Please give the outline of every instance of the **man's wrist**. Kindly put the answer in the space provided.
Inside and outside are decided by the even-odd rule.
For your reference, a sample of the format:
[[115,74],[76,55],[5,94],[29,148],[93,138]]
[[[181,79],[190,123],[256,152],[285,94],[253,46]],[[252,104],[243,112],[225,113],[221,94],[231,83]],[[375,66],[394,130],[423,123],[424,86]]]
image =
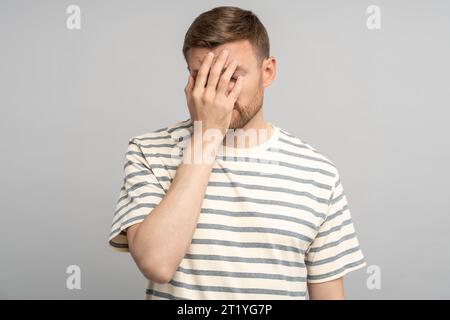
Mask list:
[[194,132],[190,137],[186,147],[183,154],[183,163],[188,164],[203,164],[212,165],[215,161],[218,150],[224,138],[223,134],[219,131],[212,132],[210,131],[205,132],[204,130],[200,132]]

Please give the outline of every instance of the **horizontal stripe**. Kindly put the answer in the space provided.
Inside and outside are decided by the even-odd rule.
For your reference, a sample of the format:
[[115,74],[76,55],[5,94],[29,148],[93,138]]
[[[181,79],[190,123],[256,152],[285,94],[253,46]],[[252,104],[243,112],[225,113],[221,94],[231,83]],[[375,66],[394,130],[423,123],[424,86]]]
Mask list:
[[163,143],[161,144],[147,144],[145,145],[141,144],[140,147],[143,148],[180,148],[182,147],[181,143],[179,146],[177,143]]
[[133,191],[134,191],[145,186],[151,185],[159,188],[162,190],[163,190],[160,184],[158,183],[153,183],[142,181],[144,182],[140,182],[130,185],[132,186],[127,187],[123,186],[122,187],[120,190],[121,192],[127,190],[128,192]]
[[293,237],[311,243],[312,239],[302,234],[286,230],[278,229],[274,228],[252,227],[238,227],[216,224],[198,223],[196,228],[203,229],[211,229],[228,231],[235,232],[247,232],[268,233],[282,235]]
[[284,194],[289,194],[307,197],[320,203],[328,203],[328,199],[320,198],[315,196],[308,192],[299,191],[292,189],[280,187],[275,187],[263,185],[250,184],[235,182],[224,182],[210,181],[207,186],[220,187],[224,187],[231,188],[238,187],[246,189],[257,190],[277,192]]
[[[133,140],[145,141],[152,140],[167,139],[171,139],[171,136],[168,134],[159,136],[145,137],[134,137]],[[159,131],[161,132],[164,130]]]
[[125,180],[128,180],[134,177],[139,176],[147,176],[149,174],[148,170],[143,170],[141,171],[137,171],[129,174],[125,176]]
[[341,182],[340,177],[338,177],[338,179],[335,183],[335,188],[337,188],[337,187]]
[[132,203],[137,199],[152,196],[160,198],[164,198],[164,194],[151,192],[147,192],[139,195],[130,197],[129,200],[130,198],[129,202],[116,209],[114,216],[118,214],[122,209],[128,206]]
[[276,179],[292,181],[301,183],[314,185],[316,187],[328,190],[332,190],[332,186],[325,184],[319,183],[315,180],[299,178],[291,176],[284,175],[272,173],[266,175],[260,171],[238,170],[226,168],[222,167],[223,168],[213,168],[212,171],[214,173],[229,173],[237,175],[246,176],[254,176],[266,179]]
[[345,204],[342,209],[339,210],[332,214],[327,216],[326,221],[328,222],[342,215],[345,211],[349,209],[348,205],[346,204]]
[[[332,186],[326,184],[320,183],[314,180],[308,179],[304,179],[291,176],[284,175],[278,174],[273,174],[271,173],[267,175],[259,171],[239,170],[232,169],[226,168],[220,167],[222,168],[213,168],[212,171],[214,173],[230,173],[235,175],[252,177],[252,176],[272,179],[276,179],[297,182],[304,184],[310,184],[315,186],[315,187],[327,190],[332,190]],[[176,170],[179,166],[161,165],[152,165],[152,168],[159,168],[163,169],[166,168],[169,170]]]
[[125,181],[130,180],[132,178],[137,177],[148,176],[150,173],[148,169],[144,170],[143,170],[130,173],[125,176]]
[[186,124],[188,125],[184,125],[168,129],[167,132],[170,133],[175,132],[173,131],[178,130],[188,128],[192,126],[192,124]]
[[[319,154],[319,152],[305,141],[304,141],[298,137],[280,128],[279,131],[285,136],[280,136],[282,139],[293,143],[297,146],[302,147],[308,149],[313,152]],[[296,141],[297,142],[290,141],[289,139]]]
[[303,277],[297,277],[287,276],[280,274],[274,274],[247,272],[233,272],[213,270],[202,270],[186,269],[182,267],[177,267],[177,271],[187,274],[199,275],[210,276],[231,277],[244,278],[253,278],[268,279],[281,280],[291,282],[305,282],[307,278]]
[[110,232],[110,238],[112,238],[119,234],[121,230],[121,228],[123,228],[129,224],[133,222],[138,221],[145,220],[143,219],[149,215],[147,214],[143,214],[145,215],[140,215],[129,219],[122,222],[121,223],[119,227],[115,229]]
[[342,267],[332,271],[322,274],[316,275],[312,275],[308,274],[307,279],[310,280],[317,280],[324,279],[329,277],[334,276],[343,272],[347,269],[349,269],[365,263],[365,259],[363,258],[359,260],[354,262],[352,262],[347,264]]
[[137,190],[142,187],[150,185],[155,186],[157,191],[166,192],[162,188],[160,184],[154,183],[140,182],[142,183],[137,183],[126,188],[124,184],[124,186],[121,188],[120,192],[124,192],[125,190],[125,188],[127,192],[128,193],[118,199],[117,203],[128,197],[130,192]]
[[335,177],[335,174],[329,171],[322,169],[318,168],[299,165],[290,163],[291,162],[276,160],[271,160],[256,158],[243,157],[229,156],[217,156],[217,159],[222,160],[226,160],[240,162],[245,162],[258,163],[275,165],[280,166],[287,167],[303,171],[320,173],[327,176]]
[[333,167],[335,167],[335,165],[329,161],[316,157],[306,155],[299,153],[294,152],[279,148],[272,148],[268,149],[269,152],[285,154],[291,156],[304,159],[321,162],[325,163]]
[[125,169],[129,166],[131,165],[136,166],[138,166],[142,168],[142,169],[146,169],[148,170],[149,168],[143,164],[142,163],[134,162],[130,160],[129,160],[124,164],[123,169]]
[[218,245],[235,247],[248,248],[263,248],[280,250],[293,252],[301,254],[304,254],[304,250],[299,248],[285,245],[271,243],[249,242],[242,242],[230,241],[211,239],[197,239],[193,238],[191,242],[193,244],[201,244]]
[[290,261],[278,259],[260,258],[252,258],[232,256],[211,255],[201,254],[187,254],[183,257],[186,259],[199,260],[206,260],[227,261],[232,262],[255,263],[259,263],[272,264],[283,265],[293,267],[305,268],[305,264],[301,262],[294,261]]
[[119,248],[128,248],[128,244],[126,243],[117,243],[113,241],[108,242],[114,247]]
[[[232,161],[243,162],[247,162],[269,164],[277,164],[280,160],[275,160],[255,158],[221,155],[217,155],[216,159]],[[273,153],[280,153],[296,157],[313,161],[325,163],[330,166],[335,167],[332,163],[326,160],[316,157],[304,155],[282,149],[271,148],[267,150]],[[152,149],[157,148],[178,148],[182,149],[183,145],[179,143],[165,143],[161,144],[154,144],[138,145],[142,148]],[[317,170],[322,173],[333,177],[335,175],[328,171],[322,169],[311,167],[303,167],[287,162],[282,162],[284,166],[295,168],[299,168],[303,170]],[[179,157],[175,157],[175,159],[179,159]],[[150,156],[154,153],[149,153]],[[148,155],[145,152],[144,155]],[[172,156],[172,153],[169,155]],[[180,152],[177,153],[180,154]]]
[[319,252],[326,249],[338,246],[340,244],[345,241],[356,237],[356,233],[351,233],[340,238],[339,240],[327,243],[319,247],[313,247],[309,249],[309,252],[313,253],[315,252]]
[[239,217],[254,217],[281,220],[293,222],[298,224],[306,226],[310,228],[317,232],[318,226],[308,221],[301,219],[280,214],[271,214],[253,211],[240,211],[236,212],[227,210],[223,210],[204,207],[201,212],[211,214],[215,214],[228,216]]
[[341,252],[337,254],[333,254],[333,256],[324,259],[313,261],[309,261],[305,260],[305,264],[308,266],[315,266],[324,264],[328,263],[333,262],[345,256],[358,251],[360,250],[359,246],[358,246],[351,248]]
[[304,142],[300,139],[291,133],[285,130],[280,128],[279,131],[284,134],[284,135],[297,141],[301,141],[299,142],[303,145],[306,145],[306,142]]
[[347,220],[342,222],[340,225],[333,227],[330,229],[326,231],[320,232],[317,234],[316,238],[321,237],[327,236],[328,235],[334,232],[340,231],[343,226],[347,225],[352,224],[351,218]]
[[317,212],[317,211],[305,205],[292,203],[284,201],[276,200],[265,199],[253,198],[241,196],[234,197],[205,194],[205,199],[221,201],[230,202],[246,202],[263,204],[268,205],[281,206],[299,209],[312,213],[315,216],[323,219],[327,216],[323,213]]
[[[302,171],[311,172],[315,172],[331,177],[335,177],[335,174],[329,171],[323,169],[311,167],[304,166],[290,163],[285,161],[263,159],[257,158],[244,157],[230,156],[223,156],[217,155],[216,160],[228,161],[248,163],[257,163],[278,166],[286,167]],[[161,153],[144,153],[144,157],[149,158],[165,158],[177,160],[181,160],[182,155],[181,148],[179,152],[174,151],[173,154]],[[125,155],[141,155],[141,153],[136,151],[128,151]]]
[[163,127],[165,128],[161,128],[153,131],[154,132],[160,132],[168,130],[167,129],[167,127]]
[[146,289],[146,294],[152,296],[156,296],[172,300],[192,300],[190,299],[177,297],[173,295],[159,291],[151,289]]
[[345,194],[342,192],[340,195],[332,199],[330,204],[333,205],[338,202],[343,198]]
[[304,296],[307,294],[303,291],[295,291],[295,292],[283,290],[264,289],[256,288],[240,288],[230,287],[212,286],[196,285],[188,284],[177,281],[171,280],[169,283],[174,286],[193,290],[202,291],[230,292],[238,293],[261,294],[275,295],[288,296]]
[[[178,151],[178,156],[174,153],[175,154],[156,153],[147,153],[143,154],[144,157],[151,158],[156,158],[160,157],[161,158],[165,158],[179,160],[181,159],[181,155]],[[129,155],[141,155],[141,153],[136,151],[129,151],[125,154],[128,156]]]
[[306,145],[296,142],[294,142],[282,137],[281,135],[279,138],[279,140],[280,142],[294,146],[300,148],[309,149]]
[[135,210],[142,208],[152,208],[152,209],[156,207],[156,204],[152,203],[141,203],[131,208],[118,217],[114,220],[112,225],[114,225],[118,222],[122,220],[126,215]]

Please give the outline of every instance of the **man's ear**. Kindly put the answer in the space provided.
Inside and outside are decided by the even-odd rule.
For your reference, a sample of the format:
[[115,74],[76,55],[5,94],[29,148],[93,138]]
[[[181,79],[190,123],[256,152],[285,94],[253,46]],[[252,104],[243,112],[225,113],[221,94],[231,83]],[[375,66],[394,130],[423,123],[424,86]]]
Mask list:
[[274,80],[276,75],[276,60],[274,56],[270,56],[270,57],[263,60],[262,66],[263,86],[266,87],[270,85]]

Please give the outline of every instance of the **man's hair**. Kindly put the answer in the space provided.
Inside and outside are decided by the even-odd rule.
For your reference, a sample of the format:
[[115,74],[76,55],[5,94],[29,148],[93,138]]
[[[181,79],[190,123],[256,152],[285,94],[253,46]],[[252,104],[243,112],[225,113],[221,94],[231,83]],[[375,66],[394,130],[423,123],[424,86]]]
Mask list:
[[228,42],[239,40],[249,40],[253,47],[260,65],[264,59],[269,57],[270,51],[269,37],[264,26],[253,12],[236,7],[230,6],[220,6],[200,14],[193,22],[186,33],[183,46],[183,55],[187,62],[187,51],[191,48],[212,48]]

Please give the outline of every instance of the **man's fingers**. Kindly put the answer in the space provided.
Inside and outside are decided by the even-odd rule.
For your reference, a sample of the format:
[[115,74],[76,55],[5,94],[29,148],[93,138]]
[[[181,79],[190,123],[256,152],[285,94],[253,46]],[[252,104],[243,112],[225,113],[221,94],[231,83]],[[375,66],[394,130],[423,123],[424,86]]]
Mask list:
[[192,75],[190,74],[189,73],[188,81],[186,85],[184,90],[187,97],[190,96],[192,91],[194,87],[194,79]]
[[237,99],[242,89],[243,84],[244,76],[239,76],[233,88],[229,94],[227,98],[232,102],[234,103]]
[[214,54],[210,51],[204,59],[201,65],[197,74],[194,89],[195,90],[203,91],[204,88],[207,80],[208,75],[212,62]]
[[219,82],[217,89],[217,93],[224,94],[226,94],[229,84],[229,82],[231,78],[237,67],[238,63],[236,59],[233,59],[228,66],[226,70],[222,75]]
[[185,92],[186,99],[189,112],[192,118],[195,113],[195,110],[193,110],[192,99],[192,92],[194,85],[194,79],[191,74],[189,74],[188,81],[187,85],[186,85],[184,90]]
[[220,54],[215,63],[212,67],[209,76],[207,84],[207,90],[211,92],[215,92],[220,75],[221,76],[223,68],[228,56],[228,52],[227,50],[223,50]]

